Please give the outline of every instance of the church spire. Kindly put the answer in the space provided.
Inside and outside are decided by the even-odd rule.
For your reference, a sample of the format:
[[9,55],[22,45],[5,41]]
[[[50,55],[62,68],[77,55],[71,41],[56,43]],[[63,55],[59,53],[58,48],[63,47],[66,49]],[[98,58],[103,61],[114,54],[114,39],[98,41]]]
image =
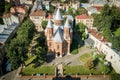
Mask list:
[[49,19],[48,21],[47,28],[53,28],[52,21]]
[[63,18],[60,12],[59,8],[58,7],[56,14],[54,18],[56,20],[63,20]]
[[68,19],[67,18],[64,26],[66,28],[71,28],[71,26]]

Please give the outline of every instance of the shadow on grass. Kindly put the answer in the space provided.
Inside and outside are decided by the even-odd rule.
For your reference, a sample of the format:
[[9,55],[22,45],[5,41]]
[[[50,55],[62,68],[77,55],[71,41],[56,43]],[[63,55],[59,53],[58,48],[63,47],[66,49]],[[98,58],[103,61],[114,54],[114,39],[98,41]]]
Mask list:
[[55,58],[55,54],[53,53],[48,53],[47,55],[46,62],[48,63],[52,62]]

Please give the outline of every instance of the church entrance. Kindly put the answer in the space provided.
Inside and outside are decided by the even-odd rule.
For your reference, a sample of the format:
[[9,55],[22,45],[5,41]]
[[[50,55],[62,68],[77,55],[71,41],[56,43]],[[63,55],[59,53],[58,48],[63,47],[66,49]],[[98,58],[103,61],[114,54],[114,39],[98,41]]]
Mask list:
[[60,52],[58,52],[57,54],[58,58],[60,56]]

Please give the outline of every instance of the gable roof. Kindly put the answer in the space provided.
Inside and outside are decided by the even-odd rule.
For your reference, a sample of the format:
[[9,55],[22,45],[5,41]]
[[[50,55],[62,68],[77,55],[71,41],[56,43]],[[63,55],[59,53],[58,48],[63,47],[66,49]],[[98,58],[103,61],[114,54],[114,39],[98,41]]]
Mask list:
[[59,27],[53,35],[53,39],[52,37],[53,41],[62,43],[64,41],[63,34],[63,30],[60,28]]
[[90,17],[85,14],[83,14],[81,15],[76,16],[77,19],[88,19]]
[[42,10],[36,10],[32,12],[31,12],[30,16],[46,16],[46,12]]

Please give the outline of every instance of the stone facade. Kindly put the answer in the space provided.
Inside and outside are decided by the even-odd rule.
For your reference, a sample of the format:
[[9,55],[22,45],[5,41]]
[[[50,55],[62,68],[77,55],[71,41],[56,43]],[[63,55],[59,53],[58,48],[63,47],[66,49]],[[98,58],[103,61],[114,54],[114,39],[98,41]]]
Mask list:
[[77,24],[78,23],[82,23],[88,27],[88,28],[92,28],[93,26],[93,19],[94,21],[93,17],[89,16],[85,15],[87,14],[81,14],[83,15],[79,15],[75,17],[76,23]]
[[120,74],[120,65],[117,64],[120,64],[120,53],[112,49],[110,43],[106,41],[108,40],[104,39],[102,35],[95,30],[93,29],[88,29],[89,38],[91,38],[94,42],[94,43],[93,47],[97,48],[98,51],[104,54],[105,54],[105,59],[109,62],[110,62],[115,71]]
[[48,53],[51,52],[55,53],[57,58],[59,56],[61,57],[65,54],[70,54],[70,45],[72,42],[72,28],[70,24],[69,25],[69,21],[67,18],[65,24],[63,24],[63,18],[59,10],[60,9],[58,9],[54,17],[54,21],[53,19],[54,24],[53,25],[51,20],[48,20],[48,23],[46,28],[45,31],[46,40],[48,49]]

